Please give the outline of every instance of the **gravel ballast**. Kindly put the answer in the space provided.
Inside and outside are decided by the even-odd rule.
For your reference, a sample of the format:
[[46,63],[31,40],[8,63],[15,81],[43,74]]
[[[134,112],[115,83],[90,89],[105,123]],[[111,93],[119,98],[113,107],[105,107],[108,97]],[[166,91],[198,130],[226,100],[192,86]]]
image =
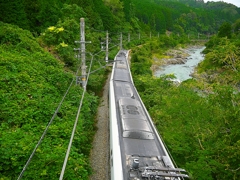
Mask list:
[[98,106],[97,121],[97,129],[98,129],[95,135],[93,143],[93,148],[91,154],[90,160],[92,169],[93,169],[93,173],[91,177],[90,176],[90,180],[106,180],[110,179],[109,176],[110,171],[109,170],[109,120],[108,112],[109,114],[108,106],[108,102],[109,82],[111,74],[109,74],[103,90],[103,96],[102,96],[100,101],[101,101],[99,108]]

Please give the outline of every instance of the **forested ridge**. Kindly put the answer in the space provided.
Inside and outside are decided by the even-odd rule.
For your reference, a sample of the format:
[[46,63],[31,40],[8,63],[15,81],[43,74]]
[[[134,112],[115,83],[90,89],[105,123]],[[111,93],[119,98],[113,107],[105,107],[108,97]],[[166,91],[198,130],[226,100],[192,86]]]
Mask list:
[[150,30],[164,33],[166,30],[181,33],[216,33],[221,24],[226,21],[232,23],[240,17],[240,8],[233,5],[222,2],[212,2],[204,3],[203,1],[189,0],[143,0],[139,1],[135,0],[106,0],[102,1],[92,0],[83,1],[73,0],[53,0],[49,2],[46,0],[37,0],[33,1],[25,0],[24,1],[16,0],[10,2],[1,0],[0,21],[17,25],[22,28],[26,29],[38,34],[42,32],[48,27],[56,24],[61,19],[65,17],[69,13],[74,13],[64,11],[66,4],[79,6],[86,13],[85,15],[88,19],[89,26],[98,29],[113,31],[137,31]]
[[[123,32],[123,48],[132,50],[132,63],[131,68],[137,88],[157,127],[179,167],[185,168],[193,179],[236,179],[240,177],[239,151],[240,147],[239,140],[239,92],[240,22],[240,8],[233,5],[221,2],[211,2],[205,3],[200,0],[73,0],[18,0],[8,1],[0,0],[0,149],[0,180],[17,179],[25,164],[71,83],[73,84],[44,139],[23,175],[23,179],[55,179],[59,177],[68,143],[83,90],[75,81],[80,62],[75,57],[74,48],[79,46],[74,42],[79,39],[79,19],[84,16],[86,25],[86,40],[92,43],[85,46],[88,52],[87,59],[87,66],[94,57],[93,69],[94,73],[90,76],[77,129],[64,178],[69,179],[88,179],[92,172],[89,162],[90,151],[92,147],[91,143],[96,130],[95,121],[96,112],[103,84],[110,69],[101,67],[105,65],[104,41],[108,30],[110,38],[110,52],[109,59],[113,59],[119,48],[119,36]],[[205,39],[212,36],[206,45],[205,52],[206,56],[205,61],[200,64],[193,80],[188,80],[177,87],[167,80],[172,77],[154,78],[150,69],[153,56],[162,57],[167,49],[184,46],[189,43],[191,39]],[[130,33],[132,39],[127,39]]]

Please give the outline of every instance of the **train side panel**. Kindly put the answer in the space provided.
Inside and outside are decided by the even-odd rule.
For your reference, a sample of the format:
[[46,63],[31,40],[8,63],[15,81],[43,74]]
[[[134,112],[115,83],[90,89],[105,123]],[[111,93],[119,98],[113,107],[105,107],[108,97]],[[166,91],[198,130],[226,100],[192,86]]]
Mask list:
[[122,164],[121,155],[121,149],[119,141],[119,136],[117,119],[116,107],[115,102],[115,98],[113,85],[113,81],[112,81],[114,73],[115,65],[115,63],[114,62],[113,69],[113,70],[110,81],[109,96],[109,111],[110,127],[109,125],[110,131],[110,160],[111,176],[111,180],[123,180]]

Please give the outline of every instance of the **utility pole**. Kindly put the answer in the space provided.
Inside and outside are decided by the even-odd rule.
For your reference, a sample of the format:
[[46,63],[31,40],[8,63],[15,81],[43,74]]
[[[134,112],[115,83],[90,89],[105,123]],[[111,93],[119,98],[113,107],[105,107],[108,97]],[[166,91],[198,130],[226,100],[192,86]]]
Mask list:
[[85,52],[86,54],[85,49],[85,25],[84,18],[81,18],[80,21],[80,27],[81,35],[80,33],[81,41],[80,39],[81,47],[81,58],[82,62],[81,66],[82,74],[82,86],[85,90],[86,88],[86,59],[85,54],[86,56]]
[[130,42],[130,33],[128,33],[128,42]]
[[121,31],[120,38],[120,50],[122,50],[122,33]]
[[108,30],[106,33],[106,59],[105,57],[106,63],[108,63],[108,49],[109,37]]
[[87,77],[86,70],[86,59],[85,55],[86,55],[85,43],[91,43],[90,41],[88,42],[85,41],[85,25],[84,18],[80,18],[80,41],[75,41],[75,43],[79,43],[80,44],[80,48],[75,48],[73,49],[78,51],[78,55],[75,57],[80,58],[81,56],[81,73],[80,80],[78,75],[77,75],[76,79],[77,78],[76,82],[77,84],[81,83],[83,88],[86,89],[86,75]]

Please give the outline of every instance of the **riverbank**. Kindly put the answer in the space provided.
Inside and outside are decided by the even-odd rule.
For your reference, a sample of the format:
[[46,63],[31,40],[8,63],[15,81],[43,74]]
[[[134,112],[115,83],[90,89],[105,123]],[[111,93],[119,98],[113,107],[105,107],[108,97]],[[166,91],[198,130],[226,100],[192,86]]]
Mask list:
[[158,63],[153,63],[152,70],[154,76],[158,77],[162,75],[174,74],[176,80],[180,82],[188,79],[192,78],[191,74],[193,73],[195,69],[199,62],[200,62],[205,58],[202,54],[202,52],[205,47],[203,46],[189,46],[185,48],[171,49],[164,53],[164,57],[162,58],[158,61],[155,59],[153,60]]
[[187,58],[191,55],[189,54],[192,49],[195,49],[204,47],[204,45],[190,45],[185,48],[170,49],[166,51],[166,52],[162,54],[164,55],[160,55],[154,54],[152,60],[153,60],[152,63],[151,69],[154,74],[155,74],[156,71],[160,70],[161,66],[173,65],[178,64],[185,64],[188,59]]

